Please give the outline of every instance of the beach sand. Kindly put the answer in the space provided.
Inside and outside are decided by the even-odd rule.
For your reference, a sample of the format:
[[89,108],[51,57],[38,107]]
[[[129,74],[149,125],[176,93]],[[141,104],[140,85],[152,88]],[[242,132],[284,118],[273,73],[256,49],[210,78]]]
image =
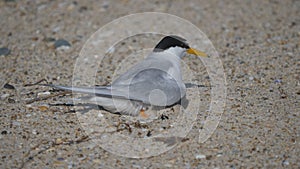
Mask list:
[[[0,168],[300,168],[299,128],[300,104],[300,1],[215,1],[161,1],[146,2],[125,0],[113,1],[30,1],[2,0],[0,4],[0,49],[0,71],[0,94],[1,98],[0,105]],[[203,143],[198,143],[198,127],[201,126],[200,119],[185,138],[179,140],[177,146],[159,155],[147,158],[128,158],[111,153],[92,141],[85,132],[76,115],[74,107],[65,105],[53,106],[49,104],[70,102],[71,95],[55,96],[45,100],[29,101],[33,98],[39,98],[62,93],[48,87],[36,86],[23,86],[46,78],[49,83],[71,85],[76,60],[84,44],[93,33],[106,24],[118,18],[129,14],[149,11],[169,13],[185,19],[194,24],[207,35],[218,52],[223,65],[227,83],[226,105],[218,126],[210,138]],[[99,72],[98,85],[108,84],[112,79],[111,74],[120,62],[107,58]],[[155,123],[146,126],[137,126],[144,128],[131,134],[146,137],[159,131]],[[120,116],[101,111],[113,127],[120,123]],[[209,88],[202,88],[203,96],[203,105],[201,111],[205,112],[208,108],[210,92]],[[160,125],[170,125],[168,121],[173,120],[172,113],[167,113],[168,119],[163,116]],[[210,84],[205,75],[196,79],[203,85]],[[130,134],[128,126],[122,124],[119,131],[124,134]],[[124,51],[118,51],[125,54],[130,45],[140,45],[136,42],[123,45]],[[55,49],[55,42],[63,44],[67,49]]]

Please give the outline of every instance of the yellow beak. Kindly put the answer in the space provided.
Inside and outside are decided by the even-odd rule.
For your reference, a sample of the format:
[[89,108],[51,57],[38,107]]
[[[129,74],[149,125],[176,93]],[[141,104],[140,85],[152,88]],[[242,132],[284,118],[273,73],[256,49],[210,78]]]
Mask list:
[[198,56],[207,57],[209,56],[205,53],[201,51],[195,50],[197,49],[190,48],[189,49],[188,48],[186,52],[189,54],[193,54]]

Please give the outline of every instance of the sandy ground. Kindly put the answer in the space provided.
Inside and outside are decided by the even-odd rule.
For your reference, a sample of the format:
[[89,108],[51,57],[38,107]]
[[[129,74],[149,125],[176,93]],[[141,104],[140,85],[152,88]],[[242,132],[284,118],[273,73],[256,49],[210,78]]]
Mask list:
[[[300,40],[300,1],[186,1],[156,1],[152,3],[137,1],[105,1],[101,2],[93,1],[26,1],[4,0],[0,2],[0,32],[1,36],[0,47],[2,52],[0,70],[1,86],[0,131],[0,168],[300,168],[299,128],[300,96]],[[68,96],[59,96],[46,100],[42,100],[26,104],[27,99],[33,98],[39,93],[46,95],[60,93],[49,88],[36,86],[23,87],[26,83],[33,83],[45,78],[49,82],[57,84],[71,84],[75,62],[84,43],[98,28],[115,19],[128,14],[147,11],[165,12],[176,15],[190,21],[201,29],[211,40],[219,54],[224,67],[227,83],[227,97],[225,110],[218,127],[212,136],[204,143],[199,144],[197,140],[198,134],[195,126],[186,138],[181,140],[178,146],[160,155],[148,158],[139,159],[127,158],[115,155],[104,150],[88,138],[79,123],[73,107],[65,106],[49,106],[50,103],[62,103]],[[53,46],[53,40],[64,39],[72,45],[69,50],[56,50]],[[112,81],[108,71],[102,71],[100,75],[99,84],[104,84]],[[120,116],[105,114],[112,121],[117,121]],[[107,61],[106,67],[111,67],[111,63]],[[122,130],[123,134],[128,134],[127,130]],[[203,88],[203,93],[210,93]],[[168,114],[170,121],[173,114]]]

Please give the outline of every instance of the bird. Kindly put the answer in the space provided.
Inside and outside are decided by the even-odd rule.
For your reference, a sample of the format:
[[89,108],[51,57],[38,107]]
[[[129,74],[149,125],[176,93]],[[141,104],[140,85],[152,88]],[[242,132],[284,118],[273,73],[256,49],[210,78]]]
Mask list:
[[141,61],[130,68],[114,80],[110,85],[90,87],[82,87],[66,86],[50,84],[45,85],[56,89],[78,93],[90,94],[90,97],[84,98],[85,102],[96,104],[108,111],[112,113],[117,113],[123,115],[137,116],[139,115],[144,118],[149,117],[144,111],[150,106],[165,107],[174,105],[186,96],[186,86],[182,79],[181,69],[180,64],[181,58],[188,54],[192,54],[198,56],[207,57],[208,55],[203,52],[190,47],[186,39],[175,35],[169,35],[162,38],[144,60]]

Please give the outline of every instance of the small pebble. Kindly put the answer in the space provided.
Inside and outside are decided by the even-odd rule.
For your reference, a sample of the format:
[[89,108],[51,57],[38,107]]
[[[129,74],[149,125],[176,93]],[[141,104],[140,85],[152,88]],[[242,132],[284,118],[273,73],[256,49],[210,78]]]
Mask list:
[[6,83],[4,86],[5,89],[9,89],[14,90],[15,88],[13,85]]
[[26,106],[27,108],[31,108],[34,107],[30,104],[27,104]]
[[21,125],[20,122],[16,121],[13,121],[12,125],[13,124],[15,126],[20,126]]
[[75,8],[75,4],[73,3],[71,4],[67,7],[68,12],[69,11],[71,11]]
[[48,90],[47,92],[39,93],[38,92],[38,96],[46,96],[51,94]]
[[11,95],[8,94],[4,94],[0,96],[1,100],[4,100]]
[[5,130],[1,132],[2,135],[6,135],[8,132]]
[[104,1],[102,5],[103,8],[106,9],[109,7],[109,1]]
[[152,134],[150,130],[149,130],[146,135],[148,137],[150,137]]
[[289,56],[293,56],[294,54],[291,52],[287,52],[288,57]]
[[98,113],[98,117],[101,118],[103,117],[103,114],[102,113]]
[[102,8],[99,10],[102,12],[106,11],[108,9],[109,5],[109,1],[104,1],[102,5]]
[[61,138],[57,138],[55,142],[56,144],[60,144],[64,142],[63,141]]
[[63,39],[58,39],[60,40],[56,40],[54,44],[54,46],[57,50],[58,48],[69,49],[71,46],[71,44],[67,41]]
[[162,114],[161,116],[161,120],[166,120],[170,118],[166,115]]
[[251,81],[255,80],[254,79],[254,77],[250,76],[249,79]]
[[60,27],[58,26],[55,27],[51,30],[56,33],[57,32],[60,30]]
[[95,160],[94,158],[93,163],[100,164],[102,163],[102,160],[96,159]]
[[202,154],[198,154],[197,156],[196,154],[196,159],[205,159],[206,157],[206,156]]
[[277,79],[273,81],[276,83],[281,83],[283,81],[279,79]]
[[134,164],[133,163],[132,168],[141,168],[141,166],[136,164]]
[[32,134],[36,135],[37,133],[38,132],[34,129],[33,131],[32,129]]
[[44,105],[42,106],[37,107],[41,110],[39,111],[44,111],[48,110],[49,107]]
[[59,161],[64,161],[64,158],[60,157],[56,159]]
[[16,101],[14,99],[10,98],[8,98],[8,103],[15,103]]
[[74,168],[74,166],[71,161],[68,165],[68,169]]
[[2,48],[0,48],[0,56],[6,56],[10,54],[10,50],[8,48],[4,47]]
[[289,163],[287,160],[283,160],[282,163],[282,165],[286,166],[290,164]]

